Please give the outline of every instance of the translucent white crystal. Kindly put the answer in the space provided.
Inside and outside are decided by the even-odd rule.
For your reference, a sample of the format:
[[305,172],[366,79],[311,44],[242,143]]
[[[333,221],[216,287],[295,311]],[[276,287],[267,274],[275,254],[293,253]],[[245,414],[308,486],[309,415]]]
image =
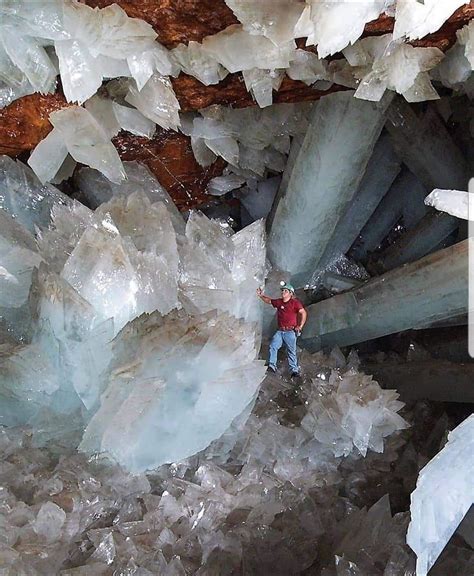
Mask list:
[[131,73],[126,59],[117,59],[107,56],[101,54],[94,58],[98,70],[103,78],[130,77]]
[[64,162],[68,153],[62,134],[59,130],[53,129],[36,147],[28,159],[28,163],[42,183],[52,181],[57,174]]
[[94,9],[78,2],[67,2],[64,8],[64,27],[71,36],[83,42],[88,48],[92,56],[104,55],[119,59],[126,58],[130,55],[153,47],[156,34],[151,25],[142,20],[128,17],[124,10],[115,3],[100,10]]
[[61,534],[61,529],[66,519],[66,513],[58,506],[52,502],[48,502],[42,505],[34,522],[33,527],[34,531],[39,535],[43,537],[48,541],[53,541],[58,539]]
[[14,65],[24,73],[32,87],[39,92],[46,93],[50,91],[54,88],[57,71],[44,48],[36,39],[28,36],[22,36],[18,37],[17,31],[11,26],[3,26],[0,38],[4,49]]
[[304,81],[308,86],[319,80],[324,80],[329,79],[329,75],[326,69],[326,61],[318,59],[317,55],[306,50],[297,49],[295,53],[294,59],[287,70],[287,74],[291,79]]
[[191,144],[197,161],[204,166],[210,165],[219,155],[231,163],[233,172],[246,178],[264,174],[266,168],[282,172],[285,165],[285,155],[290,149],[290,135],[303,134],[307,127],[307,116],[312,104],[279,104],[263,109],[252,107],[234,109],[218,106],[213,106],[199,112],[205,119],[182,114],[182,131],[191,137]]
[[374,101],[378,101],[387,89],[393,90],[403,95],[407,101],[412,102],[436,99],[440,98],[432,85],[427,72],[436,66],[444,57],[443,53],[437,48],[416,48],[402,42],[391,42],[391,34],[380,37],[360,40],[355,46],[344,51],[352,65],[363,65],[354,74],[361,80],[355,95],[356,97]]
[[35,279],[34,296],[38,299],[35,303],[37,307],[35,311],[38,315],[39,322],[49,322],[52,330],[56,337],[64,341],[68,338],[78,342],[93,328],[97,314],[93,307],[74,290],[70,284],[49,269],[48,265],[42,264],[39,268]]
[[54,205],[51,211],[51,224],[49,228],[41,231],[38,234],[37,240],[40,251],[49,265],[50,270],[59,274],[68,258],[87,227],[93,223],[93,216],[92,211],[82,204],[76,201],[72,201],[71,203],[65,206],[61,205]]
[[469,219],[469,208],[470,202],[469,193],[465,191],[434,189],[425,199],[425,204],[433,207],[440,211],[445,212],[459,218],[467,220]]
[[235,133],[231,127],[217,120],[209,118],[202,118],[196,117],[193,122],[192,127],[192,137],[197,140],[203,140],[206,146],[215,154],[220,156],[230,163],[236,165],[238,162],[239,152],[239,148],[234,136]]
[[241,177],[234,174],[230,174],[213,178],[208,185],[208,193],[218,196],[225,194],[230,191],[239,188],[245,181],[245,179]]
[[405,0],[396,2],[396,7],[394,33],[394,38],[398,39],[404,36],[411,40],[422,38],[431,33],[436,32],[451,15],[460,7],[464,4],[469,3],[465,0],[424,0],[422,3],[417,0]]
[[134,268],[138,284],[135,296],[137,315],[143,312],[150,312],[157,310],[164,314],[179,306],[177,298],[178,253],[171,215],[163,203],[152,204],[144,192],[136,192],[128,196],[118,195],[99,207],[96,212],[96,216],[103,216],[104,220],[110,215],[119,232],[124,238],[131,239],[135,247],[127,245],[126,250]]
[[124,168],[127,176],[126,180],[119,184],[114,184],[98,171],[83,167],[78,173],[77,183],[80,192],[86,199],[89,205],[95,209],[101,204],[110,200],[116,195],[123,195],[128,196],[136,192],[143,192],[152,203],[161,202],[165,205],[169,213],[176,232],[184,232],[184,220],[173,201],[165,189],[156,179],[147,167],[136,162],[124,162]]
[[167,77],[154,73],[141,90],[132,82],[129,87],[128,93],[126,97],[126,101],[136,107],[143,115],[164,128],[177,130],[180,124],[179,113],[180,106],[172,87],[171,83]]
[[0,207],[17,220],[21,225],[34,234],[37,227],[42,229],[48,226],[53,205],[58,204],[67,205],[72,203],[72,199],[53,186],[49,185],[42,185],[31,169],[22,163],[7,156],[0,156]]
[[52,184],[58,184],[65,180],[66,180],[72,177],[74,173],[77,164],[70,154],[67,154],[65,159],[55,176],[51,181]]
[[138,90],[142,89],[155,71],[164,76],[177,76],[179,73],[179,67],[174,60],[170,52],[156,41],[153,46],[141,52],[135,53],[127,57],[128,66],[132,76],[136,82]]
[[100,170],[112,181],[118,183],[126,177],[121,161],[115,148],[93,116],[84,108],[73,106],[50,114],[50,120],[53,125],[61,134],[69,153],[77,161]]
[[4,82],[0,77],[0,109],[4,108],[10,104],[15,100],[23,96],[28,95],[34,93],[35,89],[31,85],[25,75],[20,82],[20,83],[13,86],[6,82]]
[[187,45],[180,44],[172,50],[172,54],[175,59],[181,68],[185,73],[193,76],[205,85],[217,84],[227,76],[228,72],[222,65],[207,52],[205,51],[200,43],[191,40]]
[[259,182],[256,188],[247,187],[239,190],[237,194],[241,202],[252,218],[254,220],[267,217],[270,211],[279,186],[281,181],[281,176],[276,176]]
[[[86,431],[81,446],[82,451],[105,452],[131,470],[138,471],[153,467],[162,462],[169,462],[204,448],[214,438],[224,431],[234,416],[238,415],[253,398],[264,371],[263,363],[252,360],[254,344],[251,333],[233,319],[213,314],[203,318],[197,317],[202,342],[193,353],[192,342],[186,345],[186,334],[193,325],[190,320],[174,316],[173,329],[166,340],[158,339],[156,330],[150,330],[154,322],[164,323],[156,315],[139,319],[122,333],[117,345],[124,347],[130,346],[144,328],[148,335],[141,339],[142,357],[128,377],[112,377],[102,400],[102,405]],[[142,440],[151,434],[162,441],[153,446]],[[178,404],[183,408],[170,417],[173,407]],[[166,364],[160,363],[159,358],[164,353],[167,358]],[[195,426],[200,422],[207,422],[205,427]],[[210,365],[213,373],[211,377],[207,376]],[[120,363],[127,361],[123,356]],[[150,379],[150,369],[154,376]],[[166,322],[162,329],[166,331]]]
[[88,112],[92,115],[103,130],[108,138],[111,138],[119,133],[121,126],[117,118],[112,100],[102,98],[97,95],[95,95],[86,102],[84,106]]
[[63,12],[64,2],[60,0],[38,0],[32,3],[28,0],[4,1],[0,8],[3,23],[13,25],[21,36],[26,35],[46,39],[55,40],[67,38],[68,35],[64,28],[63,17]]
[[[337,361],[342,378],[351,363],[340,352],[331,356],[300,354],[306,377],[297,388],[284,377],[266,377],[254,410],[249,406],[224,435],[199,455],[161,467],[148,475],[127,473],[122,467],[60,449],[60,458],[45,449],[30,446],[37,436],[37,430],[1,429],[0,440],[5,511],[0,527],[3,542],[2,563],[13,574],[36,571],[39,565],[46,574],[59,573],[58,566],[69,566],[71,551],[87,541],[87,551],[75,554],[74,568],[60,568],[65,576],[106,576],[112,569],[144,576],[162,575],[184,576],[186,570],[194,574],[239,572],[243,561],[252,574],[301,574],[317,561],[321,574],[352,576],[414,574],[414,558],[405,543],[407,512],[391,515],[388,493],[380,497],[388,489],[398,503],[415,478],[418,460],[423,457],[407,434],[386,437],[384,454],[370,453],[363,459],[356,449],[348,458],[335,458],[330,445],[317,442],[298,422],[307,412],[306,399],[334,391],[326,378]],[[124,423],[131,426],[132,414],[139,416],[129,435],[117,427],[117,434],[125,440],[122,450],[109,435],[106,441],[123,456],[131,451],[128,440],[136,437],[151,404],[165,398],[167,390],[158,389],[146,406],[124,386],[120,387],[130,399],[130,412],[124,411]],[[32,529],[40,509],[54,501],[66,513],[60,535],[52,542]],[[137,362],[152,348],[151,335],[153,326],[160,327],[159,343],[166,346],[169,325],[149,322],[144,353],[125,348],[122,359],[131,361],[112,377],[126,381],[137,369]],[[447,551],[447,563],[437,567],[441,574],[469,574],[473,555],[459,541]],[[174,399],[183,395],[189,405],[193,400],[191,390],[175,389]],[[424,404],[422,417],[430,435],[429,408]],[[434,444],[443,432],[443,417],[436,427]],[[140,382],[141,390],[152,390],[150,379]],[[123,335],[124,346],[133,341],[134,334]],[[176,330],[182,330],[180,318]],[[219,324],[210,327],[216,333]],[[166,440],[162,435],[156,445]],[[290,399],[296,396],[297,406]]]
[[221,32],[204,38],[202,43],[203,49],[211,55],[216,61],[221,63],[231,73],[254,68],[269,69],[284,68],[288,67],[293,57],[296,46],[295,42],[291,41],[279,46],[275,46],[272,41],[262,36],[251,35],[238,25],[231,25]]
[[273,98],[273,90],[278,91],[284,76],[284,72],[282,71],[262,70],[257,68],[243,71],[243,76],[246,87],[249,92],[251,92],[260,107],[263,108],[272,104]]
[[152,138],[156,130],[156,123],[147,118],[137,110],[131,107],[126,107],[114,102],[113,105],[113,110],[121,128],[129,132],[138,136],[143,136],[147,138]]
[[59,60],[59,66],[63,88],[66,98],[70,102],[77,102],[81,104],[93,96],[101,85],[103,77],[95,58],[91,55],[87,46],[82,42],[75,39],[63,40],[56,42],[55,47]]
[[61,275],[78,293],[94,307],[103,320],[113,317],[116,331],[120,330],[128,321],[136,315],[137,307],[136,297],[139,287],[137,277],[124,244],[111,221],[103,220],[100,227],[91,226],[86,229],[65,264]]
[[460,30],[457,31],[457,37],[460,44],[464,46],[465,56],[469,61],[472,68],[474,68],[474,22],[471,22],[465,26]]
[[458,40],[456,44],[446,52],[446,56],[439,66],[434,72],[439,74],[439,79],[447,86],[451,88],[458,89],[469,80],[474,64],[474,28],[472,22],[456,32]]
[[314,40],[310,37],[314,34],[314,29],[313,24],[311,18],[311,5],[307,3],[304,7],[303,11],[298,21],[295,26],[294,33],[294,38],[299,38],[308,37],[308,45],[314,44]]
[[468,80],[472,71],[472,65],[466,57],[465,54],[464,46],[457,42],[453,47],[446,52],[445,57],[434,73],[439,73],[439,78],[445,86],[456,89],[461,84]]
[[393,2],[385,0],[373,0],[362,2],[358,0],[353,0],[322,2],[318,0],[310,0],[311,10],[311,19],[315,27],[309,43],[317,45],[318,55],[322,58],[340,51],[350,44],[352,44],[362,35],[365,25],[369,22],[376,19]]
[[[166,60],[162,52],[166,50],[155,43],[156,34],[151,26],[142,20],[129,18],[122,8],[114,4],[101,10],[95,9],[78,2],[67,2],[64,6],[64,14],[63,25],[66,36],[56,39],[55,46],[58,56],[61,76],[65,94],[68,101],[81,103],[90,98],[95,93],[102,83],[103,78],[111,78],[134,75],[142,82],[145,74],[147,81],[151,74],[144,71],[150,61],[152,66]],[[167,72],[171,66],[164,66]]]
[[33,270],[41,261],[41,257],[38,253],[33,236],[28,233],[17,221],[3,210],[0,210],[0,307],[11,307],[18,308],[26,302],[31,284],[31,277]]
[[304,9],[304,3],[294,0],[262,0],[258,2],[250,2],[247,0],[226,0],[226,4],[230,7],[238,19],[243,25],[244,30],[253,35],[262,35],[270,39],[277,46],[289,42],[295,38],[295,27],[301,16]]
[[474,472],[474,416],[471,415],[449,434],[447,444],[420,472],[417,482],[417,486],[411,496],[411,521],[408,529],[407,542],[417,555],[417,576],[425,576],[437,559],[463,518],[474,502],[474,492],[472,479]]

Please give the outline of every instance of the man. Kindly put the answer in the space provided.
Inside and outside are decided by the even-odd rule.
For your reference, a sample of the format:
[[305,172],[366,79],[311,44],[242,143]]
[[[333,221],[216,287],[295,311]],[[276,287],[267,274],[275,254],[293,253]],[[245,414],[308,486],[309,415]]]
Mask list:
[[264,302],[271,305],[277,309],[277,313],[278,329],[272,338],[269,348],[269,356],[268,369],[276,373],[277,355],[278,351],[284,343],[286,349],[288,362],[292,377],[299,376],[300,372],[297,359],[296,342],[303,328],[307,318],[307,313],[300,301],[294,297],[295,290],[291,284],[285,283],[281,283],[281,298],[277,299],[273,299],[265,295],[260,287],[257,290],[257,296]]

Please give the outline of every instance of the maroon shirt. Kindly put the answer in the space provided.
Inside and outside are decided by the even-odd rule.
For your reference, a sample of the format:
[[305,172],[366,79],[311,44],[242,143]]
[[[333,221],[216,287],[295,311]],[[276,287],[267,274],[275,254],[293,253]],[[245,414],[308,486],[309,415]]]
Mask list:
[[292,328],[298,326],[298,311],[304,308],[301,302],[295,298],[290,299],[288,302],[285,302],[281,299],[272,299],[271,302],[272,306],[277,309],[278,328]]

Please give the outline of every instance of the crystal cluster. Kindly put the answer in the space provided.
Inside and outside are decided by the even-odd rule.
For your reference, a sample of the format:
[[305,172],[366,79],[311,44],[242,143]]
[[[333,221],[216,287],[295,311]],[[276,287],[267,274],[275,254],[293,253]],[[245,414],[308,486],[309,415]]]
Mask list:
[[353,46],[347,47],[343,52],[346,58],[345,62],[336,61],[333,66],[333,70],[337,77],[337,81],[347,86],[356,88],[355,97],[368,100],[379,101],[387,89],[401,93],[408,102],[415,102],[440,98],[432,85],[428,71],[436,67],[444,57],[442,52],[437,48],[416,48],[399,40],[395,40],[391,34],[381,36],[371,37],[360,40]]
[[[49,92],[54,90],[58,70],[66,98],[71,102],[83,103],[95,94],[104,80],[115,78],[129,78],[129,100],[146,116],[166,128],[179,126],[174,116],[180,108],[168,79],[182,71],[193,76],[206,85],[219,83],[228,73],[242,72],[248,89],[262,108],[272,103],[272,90],[277,90],[285,73],[310,85],[321,81],[338,82],[344,77],[337,69],[330,72],[323,58],[339,52],[357,42],[366,24],[384,13],[395,16],[394,39],[398,48],[390,51],[387,62],[379,62],[374,73],[379,76],[388,70],[398,69],[400,60],[407,57],[423,72],[430,70],[435,59],[421,49],[400,48],[399,42],[420,38],[438,29],[466,0],[428,0],[422,3],[417,0],[384,0],[327,2],[290,0],[250,2],[238,0],[226,1],[240,22],[197,43],[181,44],[169,51],[156,41],[156,34],[150,25],[139,19],[131,18],[116,4],[96,10],[75,0],[49,2],[38,0],[33,8],[26,0],[13,3],[7,2],[0,8],[3,21],[0,46],[0,70],[2,79],[0,105],[5,106],[14,99],[34,91]],[[427,76],[421,76],[415,86],[419,100],[434,97]],[[314,53],[296,48],[297,38],[306,38],[306,46],[316,45],[319,59]],[[397,82],[386,82],[384,87],[398,90]],[[157,108],[152,101],[157,98],[165,103]],[[357,97],[367,97],[362,90]]]
[[[0,248],[2,272],[2,328],[10,343],[2,352],[0,373],[1,423],[8,425],[28,424],[35,430],[34,441],[40,446],[54,441],[92,453],[103,453],[133,471],[144,470],[198,452],[223,433],[235,417],[252,404],[265,371],[262,361],[256,360],[260,339],[260,306],[254,290],[263,283],[265,264],[264,224],[260,220],[230,237],[222,232],[220,226],[199,213],[191,213],[186,225],[164,190],[143,167],[127,164],[131,182],[140,180],[141,186],[130,192],[134,184],[115,185],[109,199],[93,211],[56,191],[52,186],[41,186],[23,165],[3,157],[5,187],[0,188],[2,226]],[[52,210],[43,216],[37,198]],[[19,316],[24,322],[14,322]]]
[[208,166],[219,156],[229,163],[226,172],[214,186],[218,184],[221,190],[227,181],[228,185],[226,191],[238,188],[245,182],[255,187],[252,181],[263,179],[267,171],[281,172],[285,169],[287,155],[290,149],[290,138],[305,134],[308,124],[308,117],[312,108],[311,104],[280,104],[264,109],[254,108],[234,109],[221,106],[212,106],[203,110],[197,116],[187,115],[182,117],[182,131],[190,136],[193,150],[197,160],[203,166]]
[[104,116],[99,121],[85,107],[73,106],[50,114],[50,120],[54,127],[47,137],[39,143],[30,156],[28,163],[42,182],[53,181],[59,182],[71,176],[77,162],[99,169],[112,182],[119,183],[126,178],[122,163],[117,151],[110,140],[110,136],[103,128]]
[[333,393],[322,395],[318,393],[315,397],[308,400],[307,414],[300,425],[322,443],[330,445],[335,456],[348,455],[356,448],[363,457],[369,449],[376,452],[383,452],[383,438],[392,434],[397,430],[405,428],[407,424],[397,413],[403,405],[398,399],[398,395],[394,390],[382,391],[376,382],[369,376],[353,375],[349,374],[341,381],[336,376],[336,381],[330,379],[328,388],[334,387]]
[[[10,429],[1,433],[2,477],[10,487],[2,496],[1,550],[6,565],[13,572],[79,574],[105,574],[109,571],[134,571],[145,576],[156,574],[174,575],[239,573],[244,568],[250,573],[298,574],[313,565],[319,573],[332,576],[350,564],[364,574],[382,576],[384,568],[405,557],[405,564],[391,574],[402,576],[406,562],[415,562],[404,542],[407,513],[392,516],[387,491],[394,492],[401,480],[414,482],[417,469],[410,454],[417,452],[399,433],[386,437],[384,455],[368,452],[365,460],[357,450],[346,457],[335,456],[331,441],[317,439],[300,424],[307,413],[307,400],[319,394],[338,396],[347,378],[362,385],[366,378],[356,371],[357,359],[353,353],[347,361],[337,349],[330,357],[302,355],[306,378],[297,390],[285,377],[267,376],[249,420],[246,413],[225,434],[200,454],[144,474],[129,475],[121,468],[100,460],[88,461],[81,455],[66,452],[59,462],[49,453],[32,445],[30,434]],[[126,328],[123,354],[134,355],[134,347]],[[385,393],[373,382],[374,400]],[[367,411],[377,413],[377,406],[366,404]],[[350,417],[349,404],[340,407]],[[406,450],[398,467],[400,449]],[[382,415],[390,421],[390,410]]]
[[[100,170],[111,182],[119,184],[126,178],[122,163],[117,152],[110,139],[122,129],[143,137],[151,138],[155,132],[156,126],[155,122],[135,108],[129,106],[124,100],[122,104],[107,98],[103,98],[96,95],[86,102],[84,107],[72,106],[50,114],[50,121],[54,128],[36,147],[27,162],[41,181],[59,183],[73,174],[77,162]],[[148,115],[158,119],[149,109]],[[138,101],[137,108],[142,105]]]
[[441,82],[448,87],[453,88],[457,91],[465,90],[470,93],[468,82],[474,67],[474,24],[472,21],[457,32],[457,42],[451,49],[446,52],[446,57],[436,71]]
[[[241,22],[204,39],[201,43],[181,44],[169,51],[158,43],[152,27],[144,21],[130,17],[116,4],[96,10],[75,0],[36,3],[31,11],[27,2],[5,3],[0,9],[4,21],[0,36],[0,105],[6,105],[13,99],[34,91],[54,91],[58,66],[64,92],[68,101],[83,104],[105,132],[100,135],[89,115],[74,109],[64,114],[63,130],[55,129],[38,147],[30,164],[42,181],[60,182],[72,174],[77,161],[102,170],[112,181],[121,182],[124,172],[108,140],[120,129],[151,138],[157,124],[165,129],[178,130],[183,121],[182,132],[193,135],[193,149],[199,164],[208,165],[220,154],[230,165],[261,175],[264,166],[282,172],[281,143],[253,157],[247,144],[237,147],[235,130],[221,125],[221,113],[205,111],[203,120],[190,126],[188,119],[179,115],[180,106],[169,78],[183,71],[206,85],[219,83],[229,73],[241,72],[247,89],[262,108],[272,105],[273,91],[279,89],[285,75],[321,89],[328,89],[333,82],[355,89],[357,98],[379,101],[386,90],[395,90],[411,102],[438,99],[429,74],[450,86],[458,87],[466,82],[472,70],[472,51],[469,26],[458,32],[458,43],[449,53],[444,64],[442,52],[436,48],[415,48],[403,40],[417,38],[437,29],[464,2],[431,0],[425,4],[387,0],[331,2],[297,1],[251,3],[232,0],[227,3]],[[365,24],[385,12],[396,16],[395,34],[359,40]],[[106,79],[117,92],[110,102],[94,96]],[[307,37],[307,45],[317,45],[318,54],[297,47],[295,39]],[[321,58],[341,51],[345,57],[328,63]],[[94,162],[91,146],[102,151]]]

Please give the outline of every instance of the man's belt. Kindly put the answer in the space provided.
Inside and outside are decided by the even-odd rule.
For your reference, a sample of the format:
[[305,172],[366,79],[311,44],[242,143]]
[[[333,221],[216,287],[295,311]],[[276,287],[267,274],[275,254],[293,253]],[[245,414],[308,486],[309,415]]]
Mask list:
[[282,331],[294,331],[296,328],[296,326],[287,327],[285,326],[283,327],[279,327],[279,330]]

